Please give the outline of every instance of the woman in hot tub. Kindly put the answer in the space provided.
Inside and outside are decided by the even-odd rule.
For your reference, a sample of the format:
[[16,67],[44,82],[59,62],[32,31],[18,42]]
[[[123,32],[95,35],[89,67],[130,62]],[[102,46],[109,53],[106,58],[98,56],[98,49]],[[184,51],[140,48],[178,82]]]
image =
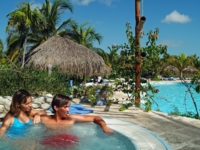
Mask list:
[[0,133],[1,135],[5,133],[9,127],[15,128],[24,127],[34,123],[34,124],[40,122],[40,115],[44,115],[47,113],[43,110],[36,110],[32,109],[32,101],[31,94],[27,91],[22,89],[15,92],[12,98],[12,101],[10,106],[10,110],[6,115],[3,120],[2,126],[0,128]]

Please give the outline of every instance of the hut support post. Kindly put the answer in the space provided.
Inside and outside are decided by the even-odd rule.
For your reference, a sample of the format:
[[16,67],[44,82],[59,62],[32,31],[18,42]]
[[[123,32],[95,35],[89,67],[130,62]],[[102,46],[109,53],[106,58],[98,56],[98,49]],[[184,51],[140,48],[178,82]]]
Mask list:
[[85,88],[86,84],[86,75],[83,75],[83,85]]

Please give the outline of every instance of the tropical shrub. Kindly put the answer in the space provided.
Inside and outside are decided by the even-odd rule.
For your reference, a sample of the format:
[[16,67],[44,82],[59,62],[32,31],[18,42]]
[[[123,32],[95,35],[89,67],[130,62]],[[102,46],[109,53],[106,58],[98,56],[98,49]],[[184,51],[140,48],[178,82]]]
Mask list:
[[50,76],[46,70],[42,70],[31,68],[33,67],[27,68],[6,67],[0,69],[0,95],[11,95],[17,90],[21,89],[25,89],[29,91],[34,95],[39,95],[44,92],[53,94],[62,93],[66,94],[70,93],[69,79],[67,73],[58,72],[56,68],[54,68]]

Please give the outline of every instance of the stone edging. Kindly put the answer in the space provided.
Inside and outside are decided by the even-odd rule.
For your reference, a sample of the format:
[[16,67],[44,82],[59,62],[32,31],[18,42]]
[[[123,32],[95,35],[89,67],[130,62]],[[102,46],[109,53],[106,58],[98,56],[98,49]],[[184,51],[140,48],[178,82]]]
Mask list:
[[[32,101],[33,101],[32,105],[33,109],[42,109],[46,111],[48,113],[46,114],[51,114],[51,111],[47,110],[51,105],[52,99],[53,99],[53,95],[49,94],[46,94],[46,95],[38,97],[32,97]],[[12,96],[0,96],[0,118],[3,118],[5,115],[10,109],[10,105],[12,100]]]

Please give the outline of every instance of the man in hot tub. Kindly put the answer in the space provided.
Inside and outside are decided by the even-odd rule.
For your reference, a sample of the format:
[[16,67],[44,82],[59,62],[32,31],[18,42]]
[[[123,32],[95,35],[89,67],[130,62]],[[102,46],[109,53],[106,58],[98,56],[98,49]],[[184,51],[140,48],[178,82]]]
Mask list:
[[47,115],[41,115],[41,122],[45,124],[47,127],[54,128],[62,126],[70,126],[74,124],[76,122],[93,122],[101,126],[102,130],[106,133],[108,134],[112,134],[113,132],[114,131],[109,128],[108,128],[106,123],[105,122],[101,117],[97,116],[86,115],[72,114],[69,115],[69,109],[71,102],[72,99],[69,97],[62,94],[59,94],[55,95],[52,101],[52,103],[51,105],[54,112],[54,115],[51,116]]

